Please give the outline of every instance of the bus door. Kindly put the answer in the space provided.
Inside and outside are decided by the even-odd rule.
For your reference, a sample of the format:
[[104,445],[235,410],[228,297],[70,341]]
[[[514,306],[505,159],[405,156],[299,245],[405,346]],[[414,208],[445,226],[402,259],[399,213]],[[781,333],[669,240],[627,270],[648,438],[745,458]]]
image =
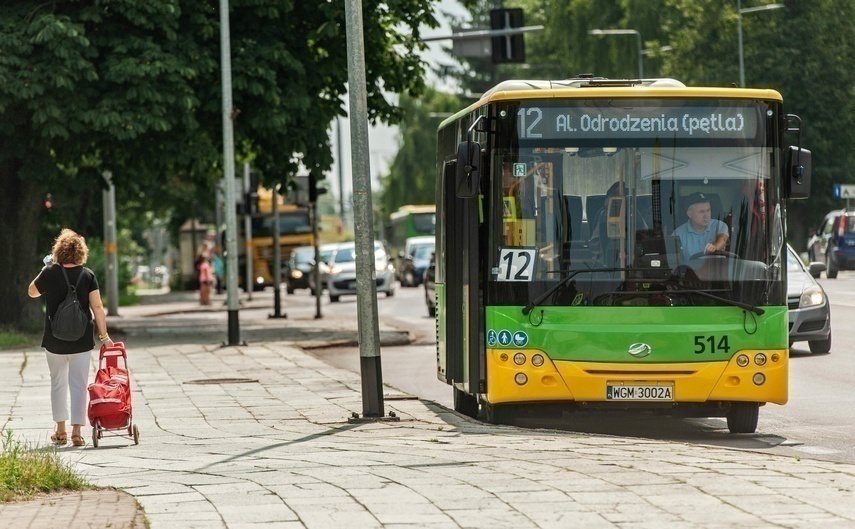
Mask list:
[[475,395],[484,391],[484,351],[481,338],[484,322],[479,279],[480,248],[479,235],[481,228],[480,210],[481,196],[479,191],[473,196],[459,197],[456,182],[456,162],[445,166],[443,195],[445,220],[443,224],[444,238],[446,298],[445,302],[446,318],[446,380],[459,390]]

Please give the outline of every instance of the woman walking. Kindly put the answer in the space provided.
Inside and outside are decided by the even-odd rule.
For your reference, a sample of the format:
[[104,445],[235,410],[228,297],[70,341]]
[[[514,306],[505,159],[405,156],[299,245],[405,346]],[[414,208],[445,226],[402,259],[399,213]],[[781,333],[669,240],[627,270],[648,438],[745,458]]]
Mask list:
[[[53,420],[56,424],[51,440],[58,445],[66,445],[68,438],[66,424],[70,417],[72,430],[71,439],[74,446],[86,445],[80,430],[86,421],[90,354],[94,346],[92,314],[100,343],[110,346],[114,345],[106,330],[106,316],[101,299],[98,282],[93,271],[83,266],[88,258],[88,248],[83,237],[69,229],[63,229],[54,244],[51,255],[52,264],[47,264],[29,286],[28,295],[33,298],[45,295],[46,315],[42,346],[45,350],[51,377],[51,400]],[[70,286],[75,288],[78,301],[89,321],[82,337],[73,341],[62,340],[54,336],[51,325],[51,320],[67,296]],[[69,394],[71,407],[69,412],[68,402]]]

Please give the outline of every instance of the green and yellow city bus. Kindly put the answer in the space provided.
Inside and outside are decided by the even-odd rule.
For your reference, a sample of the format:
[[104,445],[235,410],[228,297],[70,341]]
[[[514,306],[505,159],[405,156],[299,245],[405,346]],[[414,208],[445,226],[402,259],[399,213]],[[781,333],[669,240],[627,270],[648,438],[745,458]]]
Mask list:
[[788,401],[788,325],[785,253],[786,200],[808,197],[810,185],[810,152],[798,146],[785,147],[784,134],[800,130],[798,117],[784,114],[782,96],[774,90],[726,88],[690,88],[673,79],[613,80],[582,76],[564,81],[506,81],[492,88],[477,102],[441,123],[438,134],[436,282],[438,378],[453,386],[455,409],[473,417],[481,410],[488,421],[502,422],[532,407],[646,409],[683,416],[726,417],[730,432],[755,432],[761,404]]
[[407,240],[414,237],[433,236],[436,230],[436,206],[432,203],[422,205],[408,205],[402,206],[396,211],[390,214],[385,236],[395,263],[396,277],[400,278],[401,266],[407,244]]

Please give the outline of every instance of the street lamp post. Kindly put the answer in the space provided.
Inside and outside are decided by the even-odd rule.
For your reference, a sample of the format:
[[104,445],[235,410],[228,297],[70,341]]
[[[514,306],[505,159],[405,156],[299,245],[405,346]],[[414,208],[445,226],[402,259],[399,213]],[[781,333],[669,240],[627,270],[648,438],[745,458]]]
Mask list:
[[644,78],[643,72],[642,54],[642,38],[640,33],[638,30],[630,29],[594,29],[587,32],[591,35],[601,36],[606,35],[634,35],[637,37],[638,57],[638,64],[639,80]]
[[741,0],[737,0],[738,28],[738,43],[739,65],[739,69],[740,87],[745,87],[744,69],[743,48],[742,15],[748,13],[784,8],[784,5],[775,3],[749,8],[741,9]]

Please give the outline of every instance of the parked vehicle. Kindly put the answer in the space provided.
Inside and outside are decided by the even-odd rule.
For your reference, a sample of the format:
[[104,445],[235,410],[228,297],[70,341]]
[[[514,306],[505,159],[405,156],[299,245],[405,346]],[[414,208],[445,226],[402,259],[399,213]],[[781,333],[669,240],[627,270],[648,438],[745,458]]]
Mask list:
[[428,266],[435,247],[435,237],[419,237],[420,241],[414,242],[411,245],[408,240],[407,250],[401,261],[401,265],[398,271],[398,277],[402,287],[418,287],[422,282],[424,273]]
[[309,283],[310,273],[312,269],[315,255],[314,254],[315,250],[313,246],[297,247],[292,251],[287,263],[284,273],[287,293],[292,295],[296,289],[306,289],[310,287]]
[[[355,246],[353,242],[339,244],[335,249],[329,261],[329,269],[326,275],[325,285],[329,292],[330,302],[339,302],[341,295],[356,295],[356,279]],[[394,295],[395,272],[394,267],[384,246],[381,242],[375,241],[374,249],[375,259],[376,283],[377,291],[385,293],[387,298]]]
[[425,292],[425,299],[429,317],[436,317],[435,284],[435,252],[432,252],[428,266],[424,273],[423,280]]
[[827,297],[821,285],[814,279],[826,268],[822,262],[812,262],[807,268],[792,247],[787,245],[787,297],[789,312],[789,339],[790,347],[796,341],[807,341],[811,352],[817,354],[824,354],[830,352],[832,341],[830,307]]
[[820,226],[808,241],[808,250],[810,261],[824,262],[826,266],[826,276],[830,279],[836,278],[839,270],[855,270],[855,211],[835,210],[826,215]]

